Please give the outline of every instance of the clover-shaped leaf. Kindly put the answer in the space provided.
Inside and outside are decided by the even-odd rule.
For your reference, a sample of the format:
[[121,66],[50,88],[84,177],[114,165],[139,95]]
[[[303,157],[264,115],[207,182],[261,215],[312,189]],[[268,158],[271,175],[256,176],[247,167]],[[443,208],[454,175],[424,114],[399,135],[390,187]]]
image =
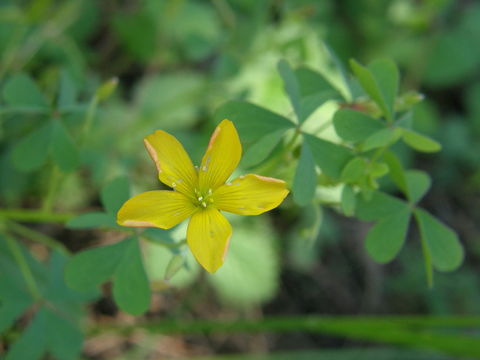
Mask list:
[[150,302],[150,293],[149,282],[143,264],[138,240],[134,236],[115,244],[96,248],[84,251],[74,256],[67,266],[65,276],[67,284],[74,289],[83,290],[89,290],[96,287],[109,279],[113,278],[113,291],[114,299],[121,309],[134,315],[141,314],[147,310]]

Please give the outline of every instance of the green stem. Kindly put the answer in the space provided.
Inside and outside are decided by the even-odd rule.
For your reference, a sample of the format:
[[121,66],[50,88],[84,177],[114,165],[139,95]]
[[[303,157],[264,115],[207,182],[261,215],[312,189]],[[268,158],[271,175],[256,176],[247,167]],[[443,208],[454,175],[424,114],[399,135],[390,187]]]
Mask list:
[[236,23],[235,14],[232,10],[228,3],[224,0],[212,0],[213,5],[214,5],[218,12],[220,17],[228,27],[232,29],[234,28]]
[[37,301],[37,300],[41,299],[41,294],[32,273],[20,248],[14,239],[9,236],[5,236],[7,244],[13,256],[15,261],[16,261],[23,276],[28,289],[33,298]]
[[290,140],[285,146],[282,151],[265,164],[264,164],[256,169],[259,173],[266,174],[270,174],[271,170],[277,168],[278,163],[283,160],[288,152],[291,151],[297,140],[301,132],[300,128],[295,128],[295,132]]
[[12,232],[14,232],[19,235],[28,239],[42,244],[52,249],[54,249],[65,255],[69,254],[68,248],[67,250],[64,245],[60,243],[53,238],[22,225],[12,221],[9,221],[5,224],[10,228]]
[[52,168],[51,175],[47,192],[42,204],[42,211],[47,212],[51,212],[53,208],[56,193],[60,185],[61,177],[61,172],[57,165],[54,164]]
[[480,324],[480,317],[476,316],[350,316],[311,316],[294,316],[272,317],[255,320],[236,319],[232,321],[207,320],[193,321],[163,320],[158,322],[154,321],[125,326],[113,325],[101,327],[96,326],[90,329],[90,334],[94,335],[108,331],[112,331],[127,334],[142,328],[152,333],[177,334],[212,333],[222,333],[226,332],[233,333],[244,332],[248,333],[263,332],[293,332],[304,331],[313,333],[318,332],[330,332],[326,329],[337,329],[370,328],[407,328],[411,330],[421,328],[442,328],[446,327],[457,328],[478,328]]
[[81,134],[79,143],[81,147],[85,143],[91,128],[94,120],[95,114],[96,113],[99,101],[98,97],[95,95],[92,99],[89,105],[85,116],[84,125]]
[[36,223],[58,223],[62,224],[66,222],[77,215],[70,213],[57,213],[49,212],[41,210],[17,209],[0,209],[0,218],[4,218],[16,221]]

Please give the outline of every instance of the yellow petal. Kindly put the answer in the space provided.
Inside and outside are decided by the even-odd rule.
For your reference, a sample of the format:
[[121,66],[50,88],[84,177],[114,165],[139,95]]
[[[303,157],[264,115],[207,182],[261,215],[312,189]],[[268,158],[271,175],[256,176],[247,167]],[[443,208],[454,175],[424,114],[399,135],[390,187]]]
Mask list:
[[159,173],[159,179],[165,184],[190,197],[194,197],[194,189],[198,183],[198,178],[197,173],[188,155],[178,140],[173,136],[164,131],[158,130],[156,132],[147,136],[144,140],[145,145],[150,155],[155,163]]
[[215,208],[209,208],[196,212],[190,220],[187,232],[187,242],[192,252],[196,259],[208,272],[213,273],[223,264],[232,232],[231,226],[227,219]]
[[225,182],[237,166],[241,157],[242,149],[237,132],[232,122],[228,120],[223,120],[217,127],[212,135],[206,152],[203,158],[199,171],[199,181],[201,190],[204,191],[210,189],[214,190]]
[[215,191],[213,195],[215,206],[222,210],[243,215],[257,215],[270,210],[276,207],[282,202],[289,192],[286,188],[286,182],[275,178],[265,177],[253,174],[249,174],[238,178],[229,183],[222,186]]
[[122,226],[139,227],[156,227],[164,229],[168,229],[176,225],[194,213],[197,209],[187,197],[179,192],[171,191],[150,191],[135,196],[123,204],[117,214],[117,223]]

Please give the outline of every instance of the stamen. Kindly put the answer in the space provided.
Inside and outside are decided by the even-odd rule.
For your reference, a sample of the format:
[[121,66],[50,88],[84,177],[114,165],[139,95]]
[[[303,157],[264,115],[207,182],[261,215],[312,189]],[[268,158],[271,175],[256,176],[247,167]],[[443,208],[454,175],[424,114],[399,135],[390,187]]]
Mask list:
[[203,199],[202,195],[201,197],[200,195],[198,198],[198,201],[202,201]]
[[202,207],[206,208],[207,206],[206,202],[204,201],[203,200],[201,204],[202,206]]

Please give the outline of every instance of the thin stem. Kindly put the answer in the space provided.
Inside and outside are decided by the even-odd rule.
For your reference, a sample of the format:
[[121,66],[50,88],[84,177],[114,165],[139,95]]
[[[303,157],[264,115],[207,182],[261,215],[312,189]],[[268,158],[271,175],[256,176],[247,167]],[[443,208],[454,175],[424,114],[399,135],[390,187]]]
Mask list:
[[213,5],[214,5],[218,12],[220,16],[220,17],[229,28],[234,28],[236,23],[235,13],[232,10],[227,1],[223,0],[212,0]]
[[42,297],[32,273],[20,248],[14,239],[9,236],[5,236],[7,244],[13,256],[15,261],[16,261],[23,276],[28,289],[30,293],[35,300],[38,300]]
[[85,118],[84,123],[84,125],[80,136],[80,140],[79,142],[80,146],[84,145],[84,143],[85,143],[93,123],[99,100],[97,96],[95,95],[92,99],[88,107]]
[[68,249],[64,248],[66,247],[53,238],[42,233],[36,231],[13,221],[7,221],[6,223],[13,233],[14,232],[19,235],[28,239],[42,244],[52,249],[54,249],[67,256],[69,253]]
[[45,212],[51,212],[54,204],[55,195],[59,187],[61,179],[61,172],[57,165],[53,164],[52,170],[48,188],[47,193],[43,201],[42,206],[42,210]]
[[19,209],[0,209],[0,218],[4,218],[16,221],[35,223],[58,223],[62,224],[66,222],[77,215],[70,213],[56,213],[39,210]]
[[291,151],[297,140],[301,132],[300,128],[296,127],[295,132],[290,140],[285,146],[282,151],[265,164],[264,164],[256,169],[261,173],[268,174],[269,174],[271,170],[276,168],[278,163],[282,160],[284,160],[286,154],[290,151]]
[[113,325],[100,327],[96,326],[90,329],[90,335],[111,331],[128,334],[141,328],[152,333],[175,334],[214,333],[222,333],[226,332],[233,333],[243,332],[247,333],[266,332],[278,332],[276,333],[299,331],[327,333],[339,331],[343,328],[347,332],[353,328],[358,329],[364,328],[389,329],[395,328],[413,331],[416,328],[442,328],[446,327],[457,328],[477,328],[480,323],[480,317],[476,316],[358,316],[321,316],[310,315],[306,316],[292,316],[270,317],[254,320],[235,319],[234,321],[207,320],[191,321],[166,320],[156,321],[151,321],[124,326]]

